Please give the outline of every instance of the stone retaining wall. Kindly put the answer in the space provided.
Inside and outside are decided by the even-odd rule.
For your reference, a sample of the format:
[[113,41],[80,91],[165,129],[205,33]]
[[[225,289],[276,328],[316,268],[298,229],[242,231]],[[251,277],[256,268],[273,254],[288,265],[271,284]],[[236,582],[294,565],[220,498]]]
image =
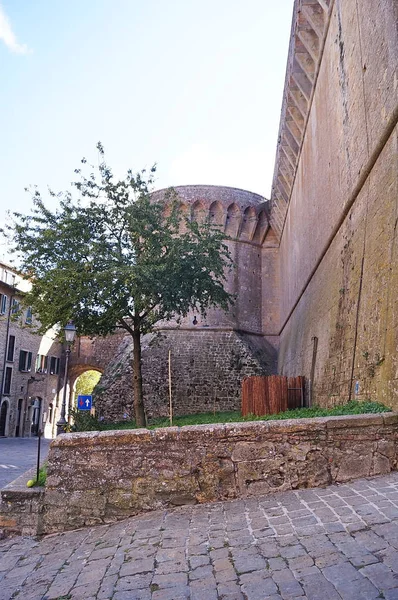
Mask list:
[[192,504],[264,494],[300,488],[315,487],[386,473],[398,469],[398,413],[309,419],[177,427],[153,430],[134,430],[64,434],[52,443],[49,454],[47,487],[38,510],[38,532],[47,533],[114,521],[145,511],[186,504]]
[[17,534],[24,535],[35,535],[41,533],[41,514],[43,510],[45,489],[42,487],[26,488],[26,484],[29,479],[34,479],[36,475],[36,468],[32,468],[20,476],[1,490],[0,515],[0,540],[7,535]]

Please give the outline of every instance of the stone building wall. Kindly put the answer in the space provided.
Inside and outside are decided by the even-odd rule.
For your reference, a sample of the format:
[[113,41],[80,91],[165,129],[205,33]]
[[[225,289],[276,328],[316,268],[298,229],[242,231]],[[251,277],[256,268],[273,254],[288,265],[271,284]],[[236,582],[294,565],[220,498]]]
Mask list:
[[[48,533],[119,520],[145,511],[183,505],[254,496],[293,489],[324,486],[336,482],[341,483],[358,478],[388,473],[398,468],[398,414],[385,413],[381,415],[364,415],[283,421],[252,422],[144,430],[131,430],[67,434],[59,437],[52,443],[49,454],[47,487],[43,496],[37,497],[27,494],[24,502],[22,489],[12,490],[12,484],[2,491],[0,509],[0,529],[32,533],[32,527],[37,525],[37,533]],[[30,521],[25,517],[28,510],[33,511]]]
[[[323,3],[300,1],[296,2],[296,9],[285,93],[285,107],[273,195],[271,220],[280,237],[280,273],[281,307],[279,370],[280,374],[314,376],[312,382],[313,400],[323,405],[330,405],[353,398],[378,400],[398,408],[398,308],[396,300],[398,264],[396,230],[398,214],[398,107],[397,76],[398,62],[397,3],[392,0],[371,0],[364,2],[345,0]],[[295,113],[294,100],[300,101],[298,91],[304,96],[301,117]],[[294,166],[288,171],[286,165],[289,152]],[[287,136],[287,129],[294,132],[293,140]],[[316,60],[307,59],[311,52]]]
[[[37,435],[38,428],[44,426],[43,434],[47,437],[52,437],[55,429],[55,424],[59,417],[60,399],[60,392],[63,380],[63,363],[64,355],[62,345],[58,342],[55,330],[48,331],[43,335],[37,333],[38,322],[35,316],[27,313],[27,308],[22,306],[23,295],[27,288],[27,283],[9,266],[0,263],[0,300],[5,295],[5,310],[0,316],[0,434],[8,437]],[[38,366],[35,361],[39,354],[46,362]],[[20,363],[20,352],[26,353],[26,360],[24,364]],[[6,379],[11,373],[11,385],[6,387]],[[14,339],[14,349],[11,353],[10,339]]]
[[[209,330],[203,329],[195,331],[183,329],[160,330],[159,335],[143,337],[143,373],[145,406],[148,417],[169,416],[168,353],[171,349],[173,413],[179,415],[206,412],[240,410],[241,400],[241,381],[245,376],[274,373],[276,366],[276,352],[268,342],[260,336],[251,336],[230,331]],[[127,334],[94,391],[96,414],[110,421],[120,421],[134,416],[132,407],[133,399],[132,338]]]

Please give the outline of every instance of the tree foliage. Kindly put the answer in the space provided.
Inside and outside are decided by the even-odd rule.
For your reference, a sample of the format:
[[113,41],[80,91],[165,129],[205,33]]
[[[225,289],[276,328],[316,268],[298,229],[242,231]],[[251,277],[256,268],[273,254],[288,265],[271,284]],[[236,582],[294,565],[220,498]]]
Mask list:
[[33,284],[26,300],[38,317],[43,331],[57,323],[62,328],[70,319],[74,322],[80,335],[106,335],[121,326],[134,338],[134,400],[136,417],[142,426],[143,420],[140,335],[153,331],[154,325],[160,321],[186,315],[192,308],[204,314],[210,306],[219,306],[225,310],[233,300],[224,288],[226,269],[231,268],[231,259],[221,231],[207,223],[201,224],[187,220],[182,227],[178,198],[171,189],[168,193],[168,212],[164,203],[151,202],[150,194],[156,167],[133,174],[130,169],[125,178],[116,180],[105,161],[103,148],[100,142],[97,146],[100,159],[98,169],[82,160],[82,168],[76,170],[77,180],[72,184],[75,195],[70,191],[59,194],[50,191],[51,197],[59,199],[56,210],[48,209],[38,189],[33,189],[33,208],[30,214],[13,213],[13,219],[4,232],[13,250],[20,258],[20,268]]
[[101,377],[101,373],[97,371],[92,370],[88,370],[83,373],[78,377],[76,382],[75,393],[76,397],[79,395],[90,395],[99,381]]

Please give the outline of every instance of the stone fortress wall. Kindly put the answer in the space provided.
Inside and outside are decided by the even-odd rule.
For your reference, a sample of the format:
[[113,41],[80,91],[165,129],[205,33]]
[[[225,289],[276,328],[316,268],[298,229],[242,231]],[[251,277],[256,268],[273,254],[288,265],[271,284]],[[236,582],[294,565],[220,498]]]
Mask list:
[[[197,411],[201,402],[199,389],[207,389],[204,406],[212,406],[211,398],[229,398],[218,407],[239,407],[241,377],[247,374],[277,372],[287,376],[305,375],[310,400],[325,407],[355,399],[376,399],[398,409],[398,306],[395,293],[398,288],[397,228],[398,210],[398,6],[395,0],[295,0],[271,202],[251,192],[215,186],[177,186],[182,208],[193,219],[207,219],[220,225],[233,240],[228,242],[238,266],[228,279],[228,289],[238,295],[235,307],[226,315],[220,311],[210,311],[206,321],[193,326],[190,314],[177,331],[173,324],[164,324],[165,336],[162,363],[151,364],[150,373],[164,378],[164,356],[170,346],[177,357],[185,352],[189,364],[175,362],[175,377],[193,381],[200,370],[196,391],[188,400],[186,383],[179,387],[174,399]],[[246,364],[239,372],[231,368],[227,379],[235,382],[235,402],[231,402],[229,383],[225,383],[223,396],[213,384],[219,373],[207,350],[217,348],[214,358],[223,367],[238,355],[237,365]],[[114,392],[124,386],[111,375],[116,370],[114,361],[104,374],[101,396],[108,404],[115,401]],[[229,360],[225,357],[221,333],[229,332]],[[147,397],[154,397],[160,386],[145,389]],[[154,193],[154,200],[163,198],[164,190]],[[184,339],[193,340],[188,352]]]
[[298,0],[295,7],[274,182],[272,194],[271,225],[279,239],[281,302],[279,373],[289,375],[302,374],[312,381],[314,401],[323,405],[331,405],[354,398],[379,400],[394,408],[398,408],[398,284],[397,229],[398,207],[398,30],[398,3],[393,0],[369,0],[360,3],[354,0],[316,1]]

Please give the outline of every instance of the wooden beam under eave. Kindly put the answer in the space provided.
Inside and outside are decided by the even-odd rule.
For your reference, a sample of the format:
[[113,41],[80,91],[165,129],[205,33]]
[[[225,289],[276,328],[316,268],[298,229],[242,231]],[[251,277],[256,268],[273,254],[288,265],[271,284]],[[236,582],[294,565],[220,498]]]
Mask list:
[[280,145],[279,149],[280,151],[280,155],[284,156],[286,161],[290,161],[289,162],[293,170],[295,170],[297,161],[291,155],[291,151],[289,146],[284,145]]
[[310,98],[312,90],[312,85],[306,74],[304,72],[298,64],[295,60],[297,66],[295,71],[291,72],[291,77],[305,97],[308,102]]
[[294,175],[294,171],[289,163],[286,162],[286,159],[281,157],[279,161],[279,170],[282,174],[284,177],[286,181],[288,181],[290,188],[291,188],[293,180]]
[[285,126],[283,133],[283,138],[284,142],[288,144],[292,151],[296,161],[298,156],[299,150],[299,146],[292,135],[287,127]]
[[295,169],[295,164],[292,164],[288,158],[287,158],[285,153],[284,152],[279,154],[279,163],[284,165],[285,170],[292,176],[294,175]]
[[330,0],[317,0],[319,5],[320,5],[325,12],[327,15],[330,9]]
[[277,179],[278,184],[278,188],[283,197],[288,204],[290,196],[291,189],[291,185],[289,185],[289,183],[284,177],[284,176],[279,169]]
[[275,230],[275,226],[280,232],[282,231],[285,218],[286,214],[286,209],[284,208],[282,209],[279,202],[275,202],[273,205],[271,212],[271,220],[270,222]]
[[276,180],[273,189],[273,197],[277,197],[278,199],[282,200],[284,205],[288,205],[289,197],[286,192],[282,185],[280,184],[279,180],[280,179]]
[[301,10],[302,14],[316,33],[320,39],[323,37],[326,21],[325,17],[325,13],[322,7],[318,3],[315,5],[303,5]]
[[303,133],[304,125],[304,119],[301,113],[296,106],[288,103],[287,106],[287,111],[294,121],[299,129],[301,134]]
[[320,43],[319,38],[313,29],[302,28],[297,30],[297,37],[299,37],[303,45],[306,49],[313,59],[316,64],[319,58],[319,53]]
[[314,83],[315,65],[314,61],[306,49],[304,52],[297,52],[295,55],[295,59],[298,63],[308,78],[312,85]]
[[301,145],[301,143],[302,137],[301,132],[298,128],[293,119],[286,119],[285,117],[285,125],[293,137],[295,141],[297,143],[298,149]]
[[[278,198],[274,198],[272,201],[271,211],[270,216],[270,221],[271,223],[273,219],[280,223],[278,224],[283,224],[285,211],[286,211],[286,207],[285,203]],[[281,203],[282,201],[283,208],[281,208]]]
[[308,102],[304,95],[296,84],[295,87],[290,87],[289,95],[296,106],[303,116],[304,121],[308,112]]

